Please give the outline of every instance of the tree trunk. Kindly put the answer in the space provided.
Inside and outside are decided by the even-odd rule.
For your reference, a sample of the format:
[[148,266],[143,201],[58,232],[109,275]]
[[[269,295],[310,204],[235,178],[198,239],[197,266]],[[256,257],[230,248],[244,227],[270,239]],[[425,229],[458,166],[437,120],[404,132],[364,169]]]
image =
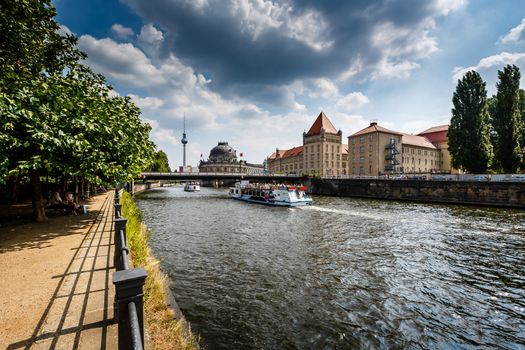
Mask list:
[[45,213],[44,207],[44,203],[42,193],[42,188],[40,179],[40,175],[38,171],[34,170],[30,172],[31,187],[32,195],[32,200],[34,219],[35,221],[40,222],[47,221],[47,217]]
[[13,180],[12,181],[11,201],[15,205],[18,201],[20,185],[21,176],[19,175],[15,175],[9,179]]

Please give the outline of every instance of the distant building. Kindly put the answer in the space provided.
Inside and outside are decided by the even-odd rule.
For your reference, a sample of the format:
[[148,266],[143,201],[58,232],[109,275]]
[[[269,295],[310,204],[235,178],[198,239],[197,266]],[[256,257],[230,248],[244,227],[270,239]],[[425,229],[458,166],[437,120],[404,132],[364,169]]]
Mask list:
[[378,125],[375,121],[369,126],[353,134],[348,137],[349,157],[348,173],[352,175],[378,175],[392,173],[425,173],[448,172],[453,171],[450,164],[450,155],[448,151],[448,124],[429,129],[417,135],[412,135],[390,130]]
[[268,157],[267,161],[269,169],[272,173],[288,173],[316,175],[322,176],[329,175],[337,175],[346,174],[347,170],[348,149],[347,145],[342,144],[342,134],[341,130],[337,130],[325,114],[321,112],[316,119],[308,131],[303,133],[303,145],[286,150],[281,150],[277,149],[273,154]]
[[440,152],[440,167],[443,172],[459,173],[459,170],[452,167],[451,162],[451,157],[448,148],[448,125],[439,125],[426,130],[418,134],[420,136],[426,137],[429,141],[433,143]]
[[236,150],[229,146],[227,142],[219,142],[218,145],[211,149],[210,154],[207,161],[201,161],[199,165],[199,172],[209,172],[232,173],[247,173],[245,174],[263,173],[264,169],[263,164],[252,164],[245,161],[239,160],[237,158]]

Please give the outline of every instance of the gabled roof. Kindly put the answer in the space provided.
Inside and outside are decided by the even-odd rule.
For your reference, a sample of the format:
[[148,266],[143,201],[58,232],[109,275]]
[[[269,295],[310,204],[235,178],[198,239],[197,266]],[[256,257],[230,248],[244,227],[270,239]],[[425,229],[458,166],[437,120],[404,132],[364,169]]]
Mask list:
[[322,127],[326,133],[328,133],[337,134],[338,132],[326,115],[322,112],[321,112],[307,133],[306,136],[308,136],[320,134]]
[[373,122],[369,126],[351,135],[350,136],[350,137],[362,135],[376,132],[380,132],[390,134],[398,135],[402,135],[404,134],[394,131],[390,130],[380,126],[377,123]]
[[444,143],[448,142],[448,131],[449,125],[439,125],[441,126],[436,126],[428,129],[418,134],[418,135],[423,136],[430,140],[433,143]]
[[444,131],[448,131],[449,125],[438,125],[440,126],[435,126],[428,129],[418,134],[418,135],[422,135],[432,133]]
[[408,134],[403,134],[402,137],[402,144],[405,145],[409,145],[419,147],[434,149],[437,149],[435,145],[430,142],[426,137]]
[[348,145],[346,144],[342,144],[342,154],[348,154]]
[[[300,146],[296,147],[291,148],[293,149],[283,150],[279,150],[280,157],[281,159],[286,158],[298,156],[302,154],[303,152],[303,146]],[[273,152],[269,157],[269,159],[276,159],[276,152]]]

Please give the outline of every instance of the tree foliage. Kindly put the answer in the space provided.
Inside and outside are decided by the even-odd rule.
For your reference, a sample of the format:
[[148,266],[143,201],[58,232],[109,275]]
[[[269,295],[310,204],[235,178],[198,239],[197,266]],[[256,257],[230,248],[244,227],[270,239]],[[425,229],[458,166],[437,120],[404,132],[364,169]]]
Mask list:
[[520,72],[518,67],[514,65],[506,65],[502,71],[498,71],[499,80],[497,84],[496,104],[492,116],[493,127],[495,135],[495,151],[498,162],[504,172],[509,173],[515,172],[520,165],[522,157],[522,150],[520,144],[522,141],[522,125],[520,111],[522,107],[520,104],[520,91],[519,86],[520,76]]
[[169,165],[167,154],[161,150],[160,150],[155,154],[154,159],[149,169],[148,168],[149,171],[158,172],[171,172]]
[[85,55],[75,48],[76,38],[69,35],[64,37],[58,34],[59,25],[54,21],[55,10],[48,0],[8,0],[1,3],[0,40],[0,179],[12,174],[29,175],[33,189],[33,206],[38,220],[46,220],[43,210],[39,177],[44,172],[56,172],[67,175],[78,176],[93,182],[112,182],[129,180],[148,166],[154,154],[155,146],[149,139],[150,126],[140,120],[140,109],[133,104],[129,97],[115,96],[103,77],[94,73],[79,62]]
[[474,71],[468,71],[458,83],[455,91],[453,95],[453,105],[451,123],[448,133],[448,141],[449,149],[452,159],[452,165],[456,168],[462,168],[471,173],[484,173],[490,164],[492,156],[492,146],[490,140],[489,118],[486,101],[487,102],[486,84],[478,73]]

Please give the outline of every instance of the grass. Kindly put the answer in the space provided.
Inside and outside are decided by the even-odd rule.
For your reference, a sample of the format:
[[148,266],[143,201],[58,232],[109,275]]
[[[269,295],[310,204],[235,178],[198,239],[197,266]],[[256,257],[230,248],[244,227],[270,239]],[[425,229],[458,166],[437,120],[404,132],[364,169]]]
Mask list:
[[146,270],[148,275],[144,288],[144,297],[145,321],[152,347],[159,350],[164,349],[199,349],[197,338],[193,335],[189,326],[184,319],[175,320],[173,311],[167,305],[166,289],[169,283],[167,276],[159,269],[159,261],[153,257],[148,244],[149,231],[142,222],[142,214],[129,193],[124,192],[121,198],[122,210],[122,216],[128,219],[127,224],[126,234],[132,262],[134,267],[142,267]]

